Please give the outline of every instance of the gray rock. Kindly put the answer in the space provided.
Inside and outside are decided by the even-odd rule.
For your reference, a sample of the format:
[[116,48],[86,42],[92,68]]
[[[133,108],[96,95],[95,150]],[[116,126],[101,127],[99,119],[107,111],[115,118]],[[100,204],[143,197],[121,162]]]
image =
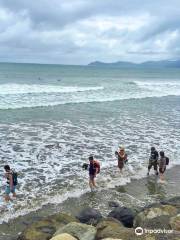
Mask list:
[[122,207],[118,207],[116,208],[112,211],[109,213],[108,217],[112,217],[119,220],[119,221],[123,223],[124,226],[129,228],[133,227],[134,214],[130,208]]
[[119,203],[118,203],[114,201],[109,201],[108,203],[109,207],[114,207],[112,208],[120,207]]
[[67,233],[71,235],[79,240],[95,240],[95,238],[97,231],[95,227],[85,224],[80,223],[72,222],[63,227],[59,229],[58,230],[54,235],[55,236],[56,236],[63,233]]
[[81,223],[91,224],[92,225],[96,225],[102,218],[102,217],[101,213],[97,210],[89,207],[90,208],[86,208],[81,211],[80,212],[76,217],[78,218]]

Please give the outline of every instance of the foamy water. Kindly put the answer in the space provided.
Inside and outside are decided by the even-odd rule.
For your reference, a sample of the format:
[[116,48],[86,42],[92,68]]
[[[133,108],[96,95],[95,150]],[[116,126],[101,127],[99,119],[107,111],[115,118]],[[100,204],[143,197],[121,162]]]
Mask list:
[[[108,71],[104,74],[100,71],[87,73],[82,71],[76,72],[74,67],[69,74],[69,69],[64,68],[60,70],[52,71],[50,66],[43,80],[34,80],[34,76],[31,71],[26,72],[22,66],[23,74],[19,74],[16,68],[14,74],[6,76],[9,72],[0,75],[0,168],[3,170],[3,166],[8,163],[19,172],[18,198],[9,206],[5,206],[2,199],[5,185],[5,178],[0,191],[0,223],[38,209],[47,204],[59,204],[72,197],[79,197],[89,191],[88,182],[88,173],[81,169],[82,163],[87,162],[91,153],[101,162],[102,169],[97,179],[100,191],[107,188],[111,192],[117,186],[122,186],[136,179],[146,177],[150,146],[155,146],[159,150],[164,150],[170,159],[170,167],[176,164],[180,164],[179,158],[180,152],[180,111],[179,107],[180,83],[178,78],[171,79],[170,76],[161,75],[157,77],[155,73],[149,78],[141,73],[126,73]],[[119,145],[124,145],[127,150],[129,161],[125,168],[124,174],[120,176],[117,166],[117,160],[114,154]],[[64,74],[61,81],[51,81]],[[4,171],[0,171],[0,178],[3,178]],[[45,68],[39,74],[44,74]],[[57,106],[54,109],[48,106]],[[131,200],[131,195],[126,197]],[[108,195],[103,197],[108,199]],[[45,107],[40,109],[36,107]]]
[[163,82],[147,81],[134,81],[122,81],[121,84],[114,83],[110,84],[105,83],[101,83],[101,86],[97,85],[92,87],[80,86],[69,86],[46,84],[20,84],[14,83],[4,84],[0,84],[0,109],[10,109],[29,108],[34,107],[53,106],[74,103],[104,102],[131,99],[139,99],[151,97],[176,96],[180,96],[180,85],[179,81],[171,81],[171,80]]

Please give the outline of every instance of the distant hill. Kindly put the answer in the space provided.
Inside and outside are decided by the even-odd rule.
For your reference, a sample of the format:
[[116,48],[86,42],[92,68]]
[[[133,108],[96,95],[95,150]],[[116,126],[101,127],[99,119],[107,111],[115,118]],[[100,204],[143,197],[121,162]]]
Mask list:
[[92,66],[107,67],[126,68],[160,68],[180,68],[180,60],[164,60],[162,61],[149,61],[141,63],[137,63],[127,62],[120,61],[112,63],[108,63],[97,61],[89,63],[88,66]]

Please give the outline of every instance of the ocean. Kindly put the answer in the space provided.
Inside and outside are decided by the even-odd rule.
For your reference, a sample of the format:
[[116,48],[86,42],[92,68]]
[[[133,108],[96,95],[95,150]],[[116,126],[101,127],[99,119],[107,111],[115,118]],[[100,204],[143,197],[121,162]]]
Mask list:
[[[122,193],[114,189],[146,176],[149,154],[151,146],[155,146],[158,151],[164,150],[170,160],[169,168],[180,164],[180,69],[124,69],[83,66],[50,65],[30,64],[16,64],[0,63],[0,179],[3,179],[0,190],[0,223],[5,222],[53,204],[55,210],[58,205],[68,200],[77,199],[89,193],[88,180],[88,173],[81,168],[82,164],[88,161],[88,157],[93,154],[101,163],[101,173],[97,176],[98,188],[97,192],[103,194],[105,189],[104,202],[110,200],[113,195],[116,199],[120,198]],[[3,203],[3,196],[5,183],[3,167],[7,163],[20,174],[18,178],[19,184],[17,190],[18,198],[7,206]],[[117,160],[114,153],[120,145],[125,147],[128,155],[128,162],[122,176],[117,168]],[[139,206],[153,200],[152,196],[148,195],[144,200],[139,201]],[[123,201],[127,201],[133,197],[129,195]],[[100,204],[105,204],[101,202],[98,207],[103,208]]]

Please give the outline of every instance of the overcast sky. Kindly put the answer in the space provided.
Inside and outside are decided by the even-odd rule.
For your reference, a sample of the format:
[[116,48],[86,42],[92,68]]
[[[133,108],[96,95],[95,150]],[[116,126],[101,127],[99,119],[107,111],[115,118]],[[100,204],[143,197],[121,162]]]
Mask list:
[[173,59],[180,58],[180,0],[79,0],[0,0],[0,62],[24,62],[47,63],[81,64],[85,64],[96,60],[108,62],[120,61],[127,61],[140,62],[148,60]]

